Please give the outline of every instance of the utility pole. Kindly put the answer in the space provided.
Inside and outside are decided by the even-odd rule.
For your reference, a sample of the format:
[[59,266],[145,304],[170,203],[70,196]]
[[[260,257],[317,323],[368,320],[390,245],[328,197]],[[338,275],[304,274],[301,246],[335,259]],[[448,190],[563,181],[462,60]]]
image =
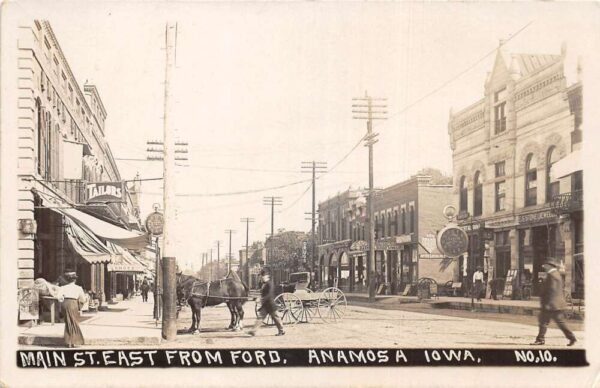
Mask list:
[[[282,203],[282,198],[280,197],[270,196],[272,197],[264,197],[263,200],[263,205],[266,205],[271,207],[271,231],[270,238],[272,242],[272,240],[274,236],[274,210],[275,206],[280,206],[284,203]],[[267,258],[266,262],[272,259],[271,254],[272,256],[272,251],[269,255],[269,250],[267,247]]]
[[239,220],[246,223],[246,233],[245,256],[245,263],[240,263],[241,268],[242,272],[242,280],[245,280],[248,286],[250,287],[250,268],[248,252],[249,246],[249,223],[254,222],[254,219],[246,217]]
[[168,341],[174,340],[177,334],[176,315],[176,279],[175,239],[171,229],[175,224],[175,209],[174,205],[175,193],[174,179],[175,154],[173,150],[173,133],[168,116],[171,110],[170,85],[172,69],[174,65],[177,37],[177,23],[166,23],[165,39],[166,45],[165,49],[166,57],[164,95],[163,140],[164,155],[163,170],[163,196],[164,222],[162,260],[164,293],[163,302],[162,337]]
[[312,201],[311,224],[311,236],[312,240],[311,249],[311,261],[310,266],[311,276],[317,272],[315,272],[316,252],[316,237],[315,233],[316,225],[316,176],[317,170],[322,173],[326,172],[327,162],[317,162],[313,160],[312,162],[302,162],[301,168],[303,173],[312,173]]
[[226,229],[225,232],[229,234],[229,244],[228,263],[228,272],[232,271],[231,270],[232,264],[232,234],[235,233],[235,230],[230,229]]
[[216,271],[217,279],[220,275],[220,245],[221,241],[219,240],[216,241],[217,245],[217,267]]
[[210,255],[209,272],[209,281],[212,281],[213,279],[212,272],[213,252],[213,248],[211,248],[210,251]]
[[[369,234],[369,255],[367,263],[367,279],[369,290],[369,302],[374,302],[376,294],[375,283],[375,241],[373,215],[374,195],[373,158],[373,146],[378,140],[377,138],[378,134],[372,131],[372,120],[384,120],[387,118],[380,116],[388,113],[384,110],[375,111],[373,108],[387,109],[386,98],[371,98],[365,90],[365,96],[360,98],[353,98],[353,101],[357,101],[360,103],[352,104],[353,119],[366,120],[367,126],[367,132],[364,138],[365,143],[364,146],[368,147],[369,153],[369,184],[367,200],[367,218]],[[381,101],[384,103],[373,104],[373,101]]]

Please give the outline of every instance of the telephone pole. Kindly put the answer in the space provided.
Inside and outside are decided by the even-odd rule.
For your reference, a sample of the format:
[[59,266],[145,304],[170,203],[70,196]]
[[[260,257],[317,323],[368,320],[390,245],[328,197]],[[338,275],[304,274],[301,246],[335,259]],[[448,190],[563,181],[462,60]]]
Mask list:
[[[264,197],[263,200],[263,205],[266,205],[271,207],[271,231],[270,238],[271,240],[274,236],[274,210],[275,206],[280,206],[284,203],[282,203],[282,198],[280,197],[270,196],[272,197]],[[269,250],[267,247],[267,261],[271,259],[272,251],[269,255]]]
[[[367,126],[367,132],[364,138],[365,144],[363,145],[369,149],[369,183],[367,201],[367,218],[369,234],[369,255],[367,263],[367,281],[369,289],[369,302],[374,302],[376,294],[375,283],[375,243],[373,215],[374,196],[373,157],[373,146],[378,140],[377,138],[378,134],[372,131],[372,120],[386,120],[382,115],[387,114],[386,110],[373,110],[373,108],[386,109],[385,98],[374,98],[368,95],[367,91],[365,91],[365,97],[355,98],[351,100],[359,102],[352,105],[353,119],[366,120]],[[373,104],[373,101],[383,101],[378,104]]]
[[312,173],[312,201],[311,224],[311,236],[312,240],[311,249],[311,260],[310,267],[311,275],[315,273],[316,251],[316,238],[315,234],[316,224],[316,177],[317,171],[322,173],[326,172],[327,166],[327,162],[318,162],[314,160],[310,162],[302,162],[301,168],[303,173]]
[[217,270],[216,268],[217,279],[220,275],[220,247],[221,241],[219,240],[216,241],[217,247]]
[[172,102],[170,88],[171,75],[175,64],[175,56],[177,40],[177,23],[166,23],[165,38],[166,45],[165,49],[166,57],[164,93],[163,142],[164,155],[163,170],[163,199],[164,221],[162,259],[164,293],[163,298],[162,337],[168,341],[174,340],[177,334],[176,315],[176,292],[175,288],[176,278],[175,238],[171,230],[175,224],[175,209],[173,201],[175,200],[174,179],[175,154],[173,148],[173,130],[169,117]]
[[212,272],[213,252],[213,248],[211,248],[210,251],[210,255],[209,272],[209,281],[212,281],[213,279]]
[[226,229],[225,232],[229,234],[229,244],[228,263],[228,272],[232,271],[231,270],[232,264],[232,234],[235,233],[235,230],[230,229]]
[[248,252],[249,246],[249,223],[254,222],[254,219],[246,217],[239,220],[246,223],[246,233],[245,256],[245,263],[240,262],[241,272],[242,270],[242,280],[245,280],[248,286],[250,287],[250,268]]

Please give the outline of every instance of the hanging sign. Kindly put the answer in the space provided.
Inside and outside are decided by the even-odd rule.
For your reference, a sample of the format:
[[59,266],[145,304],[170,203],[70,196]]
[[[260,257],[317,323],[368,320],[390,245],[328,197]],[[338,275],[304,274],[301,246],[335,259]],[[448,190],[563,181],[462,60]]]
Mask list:
[[153,212],[146,218],[145,225],[148,232],[155,236],[159,236],[163,234],[164,221],[164,217],[162,213],[158,212]]
[[437,245],[439,250],[446,256],[452,258],[456,258],[464,254],[468,248],[468,237],[465,231],[461,228],[454,224],[449,224],[438,233],[437,238]]
[[86,185],[87,199],[87,203],[100,202],[124,202],[124,195],[125,191],[124,186],[124,181],[118,182],[103,182],[91,183]]

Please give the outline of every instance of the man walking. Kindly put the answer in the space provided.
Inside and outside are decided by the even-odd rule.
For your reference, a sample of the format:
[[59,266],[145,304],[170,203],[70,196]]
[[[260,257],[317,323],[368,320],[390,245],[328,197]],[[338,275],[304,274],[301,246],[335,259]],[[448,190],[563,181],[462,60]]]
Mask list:
[[553,258],[549,258],[543,267],[547,274],[542,285],[540,298],[541,306],[541,310],[539,316],[539,332],[535,342],[531,345],[544,345],[545,341],[545,336],[548,325],[551,319],[555,321],[558,327],[569,341],[568,346],[572,346],[576,343],[576,338],[566,325],[564,321],[564,315],[563,311],[566,307],[566,303],[563,292],[563,280],[557,268],[560,264]]
[[248,333],[252,336],[254,336],[258,327],[260,326],[264,318],[268,315],[270,315],[278,329],[277,337],[285,334],[281,321],[277,314],[276,306],[274,302],[274,285],[270,278],[270,275],[264,268],[260,273],[262,279],[261,296],[261,306],[259,310],[259,317],[252,328]]

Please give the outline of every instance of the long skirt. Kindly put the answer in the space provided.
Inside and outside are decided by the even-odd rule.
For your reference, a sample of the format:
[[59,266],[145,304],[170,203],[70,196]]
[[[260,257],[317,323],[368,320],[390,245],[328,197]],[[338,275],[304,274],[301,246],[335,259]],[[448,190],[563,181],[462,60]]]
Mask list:
[[84,339],[80,328],[78,323],[80,314],[79,313],[79,308],[78,301],[74,299],[65,299],[62,304],[63,311],[65,323],[64,338],[65,343],[67,346],[76,345],[84,345]]

